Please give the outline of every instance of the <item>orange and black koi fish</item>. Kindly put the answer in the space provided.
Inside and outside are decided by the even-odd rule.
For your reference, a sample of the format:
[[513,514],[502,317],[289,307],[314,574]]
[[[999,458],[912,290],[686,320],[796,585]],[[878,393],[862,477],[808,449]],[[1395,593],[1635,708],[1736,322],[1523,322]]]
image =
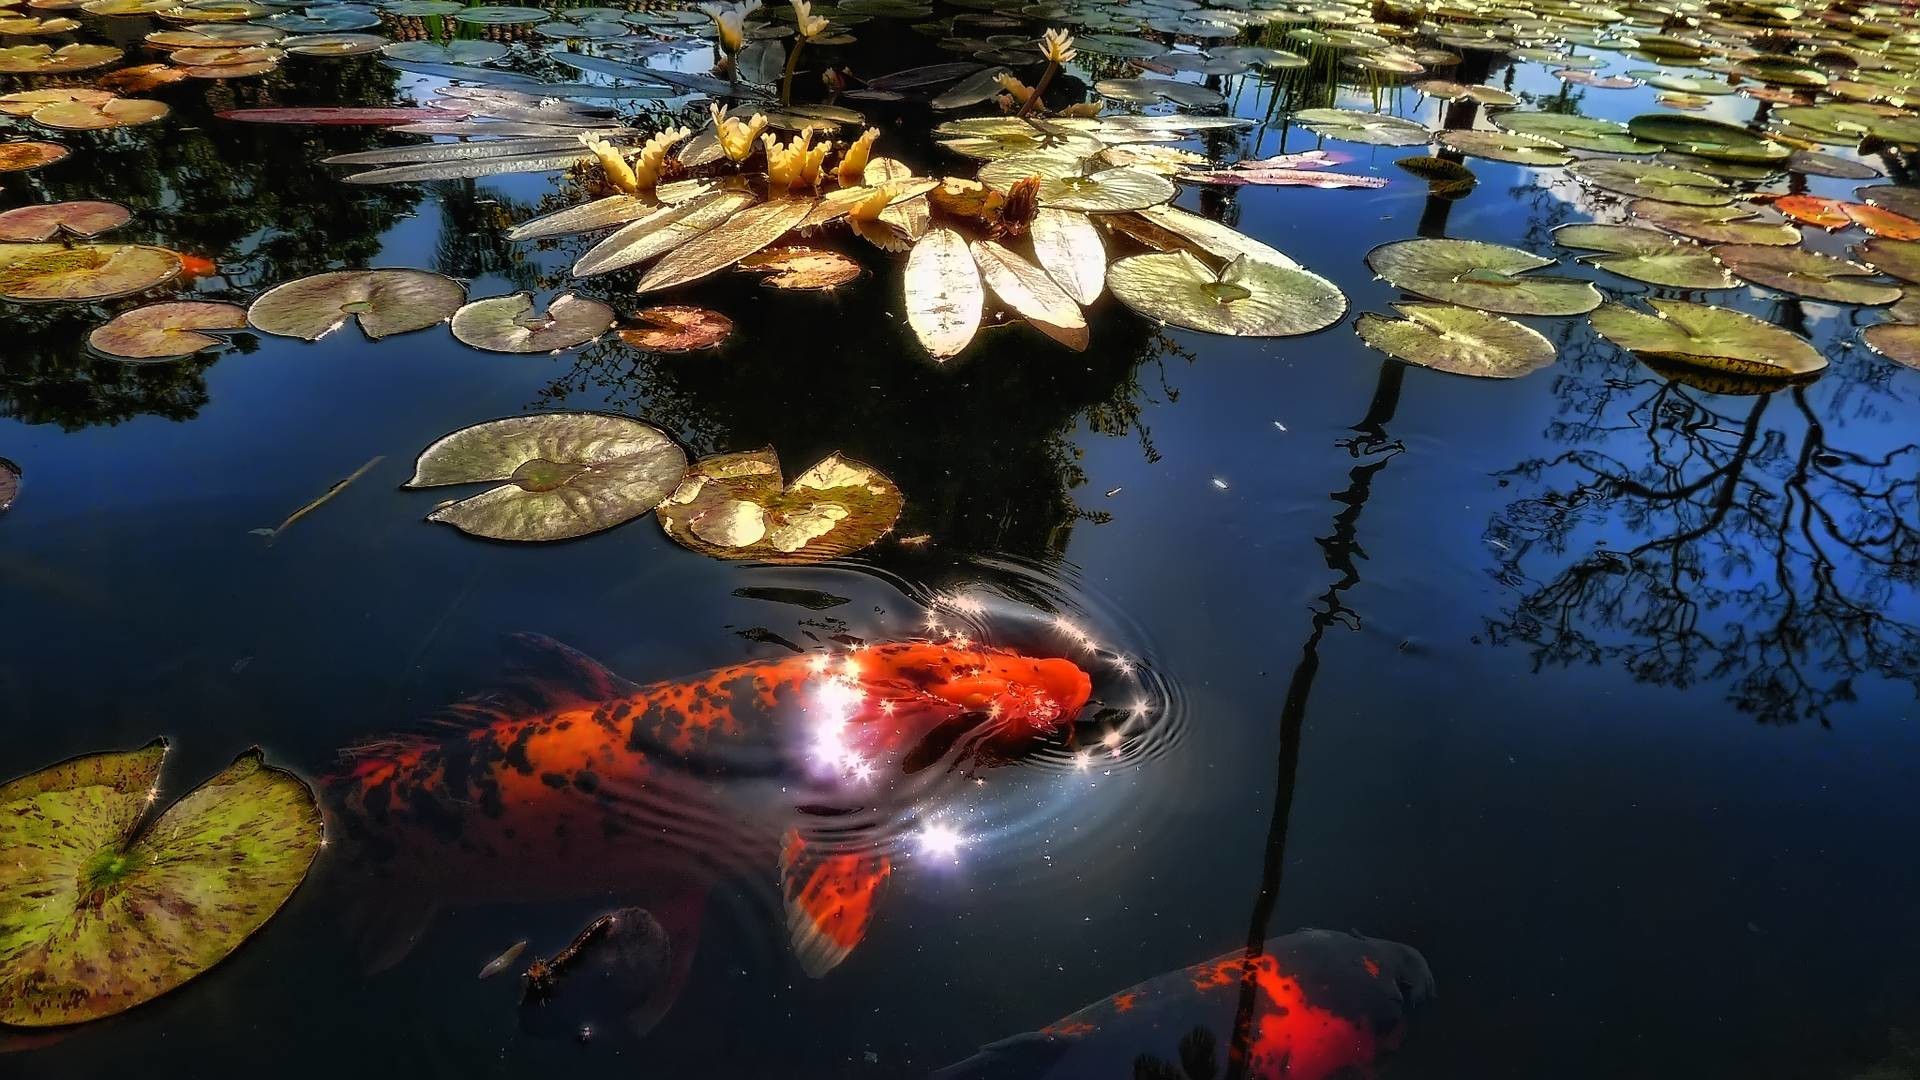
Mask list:
[[1031,657],[992,648],[910,641],[726,667],[692,680],[637,686],[548,638],[521,637],[541,668],[508,688],[455,705],[427,732],[355,747],[325,783],[344,838],[362,851],[372,893],[417,895],[410,918],[384,912],[377,920],[400,937],[373,959],[396,961],[437,905],[459,900],[542,900],[606,894],[649,907],[675,937],[675,963],[683,976],[690,938],[709,886],[726,877],[762,877],[778,863],[791,940],[803,968],[816,977],[838,964],[863,937],[891,865],[875,808],[904,806],[917,786],[961,758],[980,764],[1009,760],[1072,724],[1091,696],[1090,676],[1069,660]]
[[1249,1080],[1344,1080],[1372,1075],[1375,1062],[1402,1042],[1411,1010],[1434,997],[1434,979],[1422,955],[1407,945],[1327,930],[1303,930],[1268,940],[1257,958],[1238,951],[1140,983],[1038,1030],[991,1044],[969,1059],[934,1074],[934,1080],[1063,1080],[1086,1077],[1224,1075],[1245,982],[1252,981],[1254,1006],[1245,1049]]

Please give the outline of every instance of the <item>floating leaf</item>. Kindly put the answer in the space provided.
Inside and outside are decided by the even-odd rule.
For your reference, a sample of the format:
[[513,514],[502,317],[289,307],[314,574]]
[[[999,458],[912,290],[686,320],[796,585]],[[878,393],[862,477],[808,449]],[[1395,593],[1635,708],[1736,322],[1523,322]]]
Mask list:
[[230,331],[246,329],[247,323],[246,308],[226,303],[189,301],[154,304],[124,312],[92,331],[88,338],[88,346],[100,354],[123,361],[156,361],[180,359],[223,344],[223,340],[202,331]]
[[1621,304],[1607,303],[1590,316],[1595,330],[1609,341],[1638,354],[1749,376],[1780,378],[1807,375],[1825,368],[1827,361],[1806,339],[1758,318],[1726,308],[1673,300],[1649,299],[1656,314],[1647,314]]
[[1790,149],[1741,127],[1708,118],[1666,113],[1651,113],[1634,117],[1627,123],[1630,134],[1640,140],[1658,143],[1680,152],[1707,159],[1747,163],[1777,163],[1785,160],[1792,154]]
[[51,143],[32,141],[0,143],[0,173],[23,171],[37,168],[65,159],[70,152],[65,146]]
[[1834,155],[1807,150],[1795,150],[1788,160],[1786,168],[1793,172],[1847,179],[1869,179],[1882,175],[1881,170],[1867,163]]
[[1888,185],[1872,185],[1855,188],[1855,197],[1869,204],[1885,208],[1910,218],[1920,219],[1920,188]]
[[716,311],[692,306],[664,305],[643,309],[634,313],[633,318],[645,326],[619,330],[619,336],[626,343],[640,349],[658,352],[685,352],[710,348],[718,345],[731,335],[735,324],[728,317]]
[[1148,171],[1124,167],[1085,172],[1086,158],[1073,154],[1050,150],[1000,158],[980,168],[978,181],[996,190],[1007,191],[1022,180],[1035,176],[1041,181],[1037,195],[1040,206],[1087,213],[1108,213],[1140,209],[1167,203],[1178,191],[1167,178]]
[[1714,254],[1732,270],[1747,281],[1794,295],[1841,303],[1875,305],[1892,303],[1900,297],[1900,288],[1856,279],[1872,277],[1876,271],[1872,267],[1794,247],[1728,244],[1713,248]]
[[549,353],[571,348],[599,338],[613,325],[617,316],[611,307],[598,301],[569,294],[558,295],[544,310],[537,310],[529,293],[522,293],[473,301],[459,308],[451,317],[450,329],[455,338],[473,347],[487,351],[509,353]]
[[262,332],[314,341],[356,318],[366,336],[375,340],[432,326],[448,319],[465,301],[465,288],[458,282],[441,275],[413,269],[370,269],[327,272],[278,285],[256,299],[248,311],[249,323]]
[[1092,304],[1104,289],[1106,253],[1098,231],[1087,216],[1076,212],[1042,207],[1028,227],[1037,262],[1069,296],[1082,305]]
[[972,242],[969,246],[982,280],[1001,302],[1022,316],[1048,337],[1076,351],[1084,351],[1089,335],[1086,321],[1078,303],[1042,269],[996,242],[988,240]]
[[892,529],[905,500],[891,480],[870,466],[833,454],[804,472],[783,488],[778,456],[769,448],[752,452],[715,455],[695,462],[675,491],[660,505],[658,516],[668,536],[691,550],[721,559],[745,559],[784,564],[812,563],[843,557],[871,545]]
[[[1910,368],[1920,369],[1920,325],[1906,322],[1888,322],[1867,327],[1862,335],[1863,341],[1876,353]],[[5,493],[0,490],[0,509],[4,509]],[[4,476],[0,474],[0,487],[4,487]]]
[[386,42],[384,38],[377,35],[359,33],[320,33],[287,38],[279,43],[282,49],[292,55],[315,57],[343,57],[363,55],[379,51]]
[[1568,148],[1604,153],[1649,154],[1659,149],[1658,144],[1643,142],[1633,137],[1625,125],[1606,120],[1569,114],[1516,110],[1493,113],[1489,119],[1494,126],[1506,131],[1548,138]]
[[939,361],[963,351],[978,329],[984,305],[984,291],[966,240],[950,228],[931,229],[913,246],[905,269],[905,302],[909,324],[930,355]]
[[1330,108],[1315,108],[1297,111],[1292,117],[1317,134],[1337,140],[1385,146],[1408,146],[1428,143],[1433,135],[1423,124],[1389,115]]
[[299,886],[324,843],[322,818],[309,787],[293,774],[265,765],[256,748],[153,818],[149,815],[166,746],[158,742],[140,750],[102,753],[72,759],[0,786],[0,928],[0,1024],[38,1028],[84,1022],[119,1013],[176,989],[216,965],[263,926]]
[[17,498],[21,485],[23,473],[19,466],[8,459],[0,458],[0,513],[8,510]]
[[95,69],[117,61],[124,55],[124,51],[116,46],[97,44],[68,44],[55,51],[46,44],[32,44],[0,49],[0,74],[46,74],[69,73]]
[[1180,180],[1230,186],[1302,186],[1326,190],[1355,188],[1376,189],[1387,186],[1386,178],[1292,168],[1252,169],[1237,166],[1233,168],[1177,172]]
[[[1298,268],[1299,264],[1279,250],[1219,222],[1169,205],[1145,208],[1134,215],[1105,215],[1101,220],[1118,226],[1149,246],[1161,251],[1188,249],[1227,262],[1243,255],[1278,266]],[[1146,230],[1131,228],[1131,219],[1137,219]]]
[[427,520],[449,524],[471,535],[510,541],[555,541],[588,535],[623,523],[650,511],[674,489],[686,471],[686,456],[679,446],[658,429],[631,418],[591,412],[554,412],[488,421],[446,435],[422,451],[408,489],[489,482],[500,486],[434,510]]
[[1770,200],[1774,209],[1795,221],[1831,231],[1848,227],[1853,222],[1841,200],[1801,194],[1784,196]]
[[1631,203],[1629,209],[1634,218],[1668,231],[1711,243],[1764,244],[1782,246],[1800,243],[1800,231],[1789,223],[1757,221],[1760,212],[1748,207],[1735,205],[1717,206],[1693,206],[1643,199]]
[[1011,73],[1007,67],[996,66],[977,71],[933,98],[930,104],[933,109],[944,111],[963,108],[990,100],[1000,91],[999,77]]
[[1095,92],[1110,99],[1140,104],[1153,104],[1162,100],[1187,107],[1207,108],[1221,105],[1225,100],[1219,93],[1197,84],[1161,79],[1133,78],[1129,79],[1104,79],[1094,83]]
[[381,48],[383,55],[399,60],[456,65],[480,65],[490,63],[508,54],[507,46],[488,41],[455,39],[442,45],[429,41],[390,42]]
[[0,214],[0,242],[45,242],[63,234],[83,239],[91,238],[126,224],[131,218],[130,211],[117,203],[94,201],[69,201],[18,207]]
[[769,287],[791,290],[829,290],[854,280],[861,274],[861,266],[851,258],[837,251],[803,245],[791,245],[762,250],[740,261],[739,266],[743,269],[764,274],[762,284]]
[[1436,133],[1436,141],[1448,149],[1470,156],[1501,162],[1538,167],[1554,167],[1566,165],[1572,158],[1561,144],[1545,137],[1523,133],[1477,130],[1446,130]]
[[1717,289],[1733,287],[1737,282],[1715,258],[1715,253],[1689,241],[1676,239],[1658,231],[1627,226],[1595,224],[1566,224],[1553,230],[1554,242],[1566,247],[1595,250],[1606,254],[1580,256],[1580,260],[1617,274],[1651,284],[1680,289]]
[[1392,305],[1404,317],[1397,319],[1374,313],[1361,314],[1354,327],[1366,343],[1400,360],[1455,374],[1489,378],[1519,378],[1554,362],[1556,348],[1539,332],[1508,318],[1448,304],[1403,302]]
[[304,107],[290,108],[266,107],[226,110],[215,114],[221,119],[239,122],[288,125],[353,126],[391,126],[438,121],[459,121],[467,115],[463,112],[437,108],[409,107]]
[[1842,208],[1852,222],[1873,236],[1902,240],[1920,240],[1920,222],[1910,217],[1881,207],[1858,203],[1846,203]]
[[1920,242],[1873,238],[1855,247],[1854,255],[1881,272],[1908,282],[1920,283]]
[[575,276],[590,276],[614,271],[646,261],[673,249],[733,218],[756,202],[756,197],[748,191],[720,190],[702,194],[680,203],[661,207],[616,231],[583,255],[571,269]]
[[788,197],[773,199],[742,211],[713,228],[700,233],[661,258],[642,278],[636,289],[639,294],[674,287],[693,281],[730,266],[747,256],[772,244],[803,221],[819,200],[810,197]]
[[1439,238],[1421,238],[1387,243],[1373,249],[1366,258],[1367,266],[1393,286],[1427,298],[1490,312],[1519,315],[1575,315],[1590,311],[1603,300],[1592,282],[1559,277],[1531,275],[1527,273],[1556,262],[1515,248],[1478,241]]
[[1518,103],[1518,99],[1513,95],[1497,88],[1480,85],[1467,85],[1447,80],[1432,79],[1413,83],[1413,89],[1425,95],[1451,101],[1472,101],[1488,107],[1499,108],[1509,107]]
[[0,244],[0,297],[16,300],[85,301],[109,299],[140,292],[171,280],[181,272],[182,262],[176,253],[152,246],[91,244],[68,247],[58,244]]
[[1734,193],[1719,181],[1705,174],[1656,164],[1603,159],[1593,159],[1573,163],[1568,171],[1585,182],[1604,190],[1628,196],[1691,205],[1723,205],[1734,200]]
[[1108,268],[1107,287],[1126,305],[1144,316],[1191,329],[1232,336],[1279,337],[1312,333],[1339,320],[1346,308],[1346,297],[1327,280],[1297,267],[1272,264],[1241,255],[1217,273],[1187,251],[1126,257]]

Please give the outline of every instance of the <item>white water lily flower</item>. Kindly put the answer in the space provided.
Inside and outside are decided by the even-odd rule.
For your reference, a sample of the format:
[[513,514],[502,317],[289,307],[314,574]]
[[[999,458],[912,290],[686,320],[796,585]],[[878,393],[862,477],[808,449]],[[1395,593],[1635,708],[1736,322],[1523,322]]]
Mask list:
[[1063,65],[1072,61],[1076,55],[1071,34],[1063,29],[1048,29],[1044,34],[1041,43],[1041,49],[1047,60],[1053,63]]
[[812,15],[812,0],[791,0],[800,36],[806,40],[811,40],[823,34],[828,26],[827,18]]
[[717,29],[719,43],[724,53],[731,55],[739,51],[744,41],[744,21],[747,16],[761,7],[759,0],[741,0],[736,3],[706,3],[699,5],[699,10],[714,20]]
[[766,153],[770,189],[776,192],[782,190],[798,191],[817,188],[822,176],[822,167],[831,143],[812,146],[813,128],[805,129],[783,146],[770,134],[762,135],[762,144]]

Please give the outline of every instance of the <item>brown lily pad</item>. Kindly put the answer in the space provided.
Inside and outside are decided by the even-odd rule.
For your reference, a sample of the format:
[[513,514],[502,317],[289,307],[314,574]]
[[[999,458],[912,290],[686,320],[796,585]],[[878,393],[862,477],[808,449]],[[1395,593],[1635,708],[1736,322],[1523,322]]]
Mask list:
[[1865,343],[1876,353],[1910,368],[1920,369],[1920,325],[1901,322],[1886,322],[1867,327],[1862,336]]
[[686,352],[716,347],[732,334],[734,323],[720,312],[698,307],[679,305],[661,305],[634,312],[633,319],[646,325],[619,330],[619,335],[624,342],[636,348],[657,352]]
[[23,473],[19,466],[7,459],[0,457],[0,512],[9,509],[17,497],[20,489]]
[[85,71],[105,66],[119,59],[124,51],[116,46],[96,44],[70,44],[55,50],[44,44],[32,44],[0,49],[0,74],[53,74]]
[[120,204],[98,201],[68,201],[19,207],[0,214],[0,242],[45,242],[63,234],[83,239],[91,238],[126,224],[131,218],[130,212]]
[[354,319],[372,340],[429,327],[449,319],[466,299],[463,285],[442,275],[414,269],[374,269],[326,272],[279,285],[255,299],[248,312],[249,323],[265,333],[314,341]]
[[563,293],[542,310],[536,308],[530,295],[523,293],[483,299],[465,305],[452,315],[451,331],[458,340],[473,347],[494,352],[517,353],[549,353],[571,348],[598,339],[617,319],[612,307],[595,300]]
[[783,487],[779,459],[771,447],[759,451],[714,455],[695,462],[672,495],[659,505],[657,514],[668,536],[689,549],[717,558],[794,564],[817,562],[844,556],[873,544],[891,530],[904,504],[904,497],[890,479],[871,467],[833,453]]
[[153,63],[124,68],[101,76],[94,81],[97,87],[119,93],[140,93],[150,91],[164,85],[185,80],[191,77],[185,70],[163,63]]
[[769,287],[794,290],[829,290],[859,278],[861,266],[850,257],[836,251],[803,245],[789,245],[765,250],[741,260],[738,264],[741,268],[765,274],[762,284]]
[[0,143],[0,173],[30,170],[63,160],[70,152],[67,147],[52,143],[33,141]]
[[89,347],[103,355],[123,361],[142,362],[180,359],[223,344],[223,340],[202,331],[232,331],[246,329],[246,309],[230,303],[189,301],[154,304],[124,312],[91,332],[88,338]]
[[131,295],[169,281],[183,270],[180,255],[165,249],[143,245],[103,245],[16,244],[0,246],[0,297],[17,300],[93,301]]

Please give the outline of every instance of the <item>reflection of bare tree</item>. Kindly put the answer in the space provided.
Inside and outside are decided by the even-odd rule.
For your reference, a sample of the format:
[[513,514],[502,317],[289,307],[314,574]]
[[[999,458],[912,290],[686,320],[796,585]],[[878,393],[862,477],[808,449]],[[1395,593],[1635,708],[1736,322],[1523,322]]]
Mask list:
[[[1750,399],[1720,397],[1650,375],[1624,380],[1616,374],[1601,379],[1565,376],[1559,389],[1568,406],[1545,434],[1572,447],[1560,454],[1523,461],[1502,475],[1536,489],[1497,515],[1486,535],[1500,553],[1498,577],[1521,594],[1512,607],[1486,623],[1491,640],[1529,646],[1536,667],[1618,661],[1642,681],[1685,687],[1702,680],[1728,680],[1730,702],[1762,722],[1828,721],[1833,708],[1853,699],[1858,678],[1875,674],[1912,683],[1920,693],[1920,628],[1897,617],[1912,607],[1920,558],[1920,443],[1882,451],[1837,446],[1827,419],[1845,395],[1819,396],[1817,384]],[[1540,579],[1530,571],[1542,563],[1561,563]]]

